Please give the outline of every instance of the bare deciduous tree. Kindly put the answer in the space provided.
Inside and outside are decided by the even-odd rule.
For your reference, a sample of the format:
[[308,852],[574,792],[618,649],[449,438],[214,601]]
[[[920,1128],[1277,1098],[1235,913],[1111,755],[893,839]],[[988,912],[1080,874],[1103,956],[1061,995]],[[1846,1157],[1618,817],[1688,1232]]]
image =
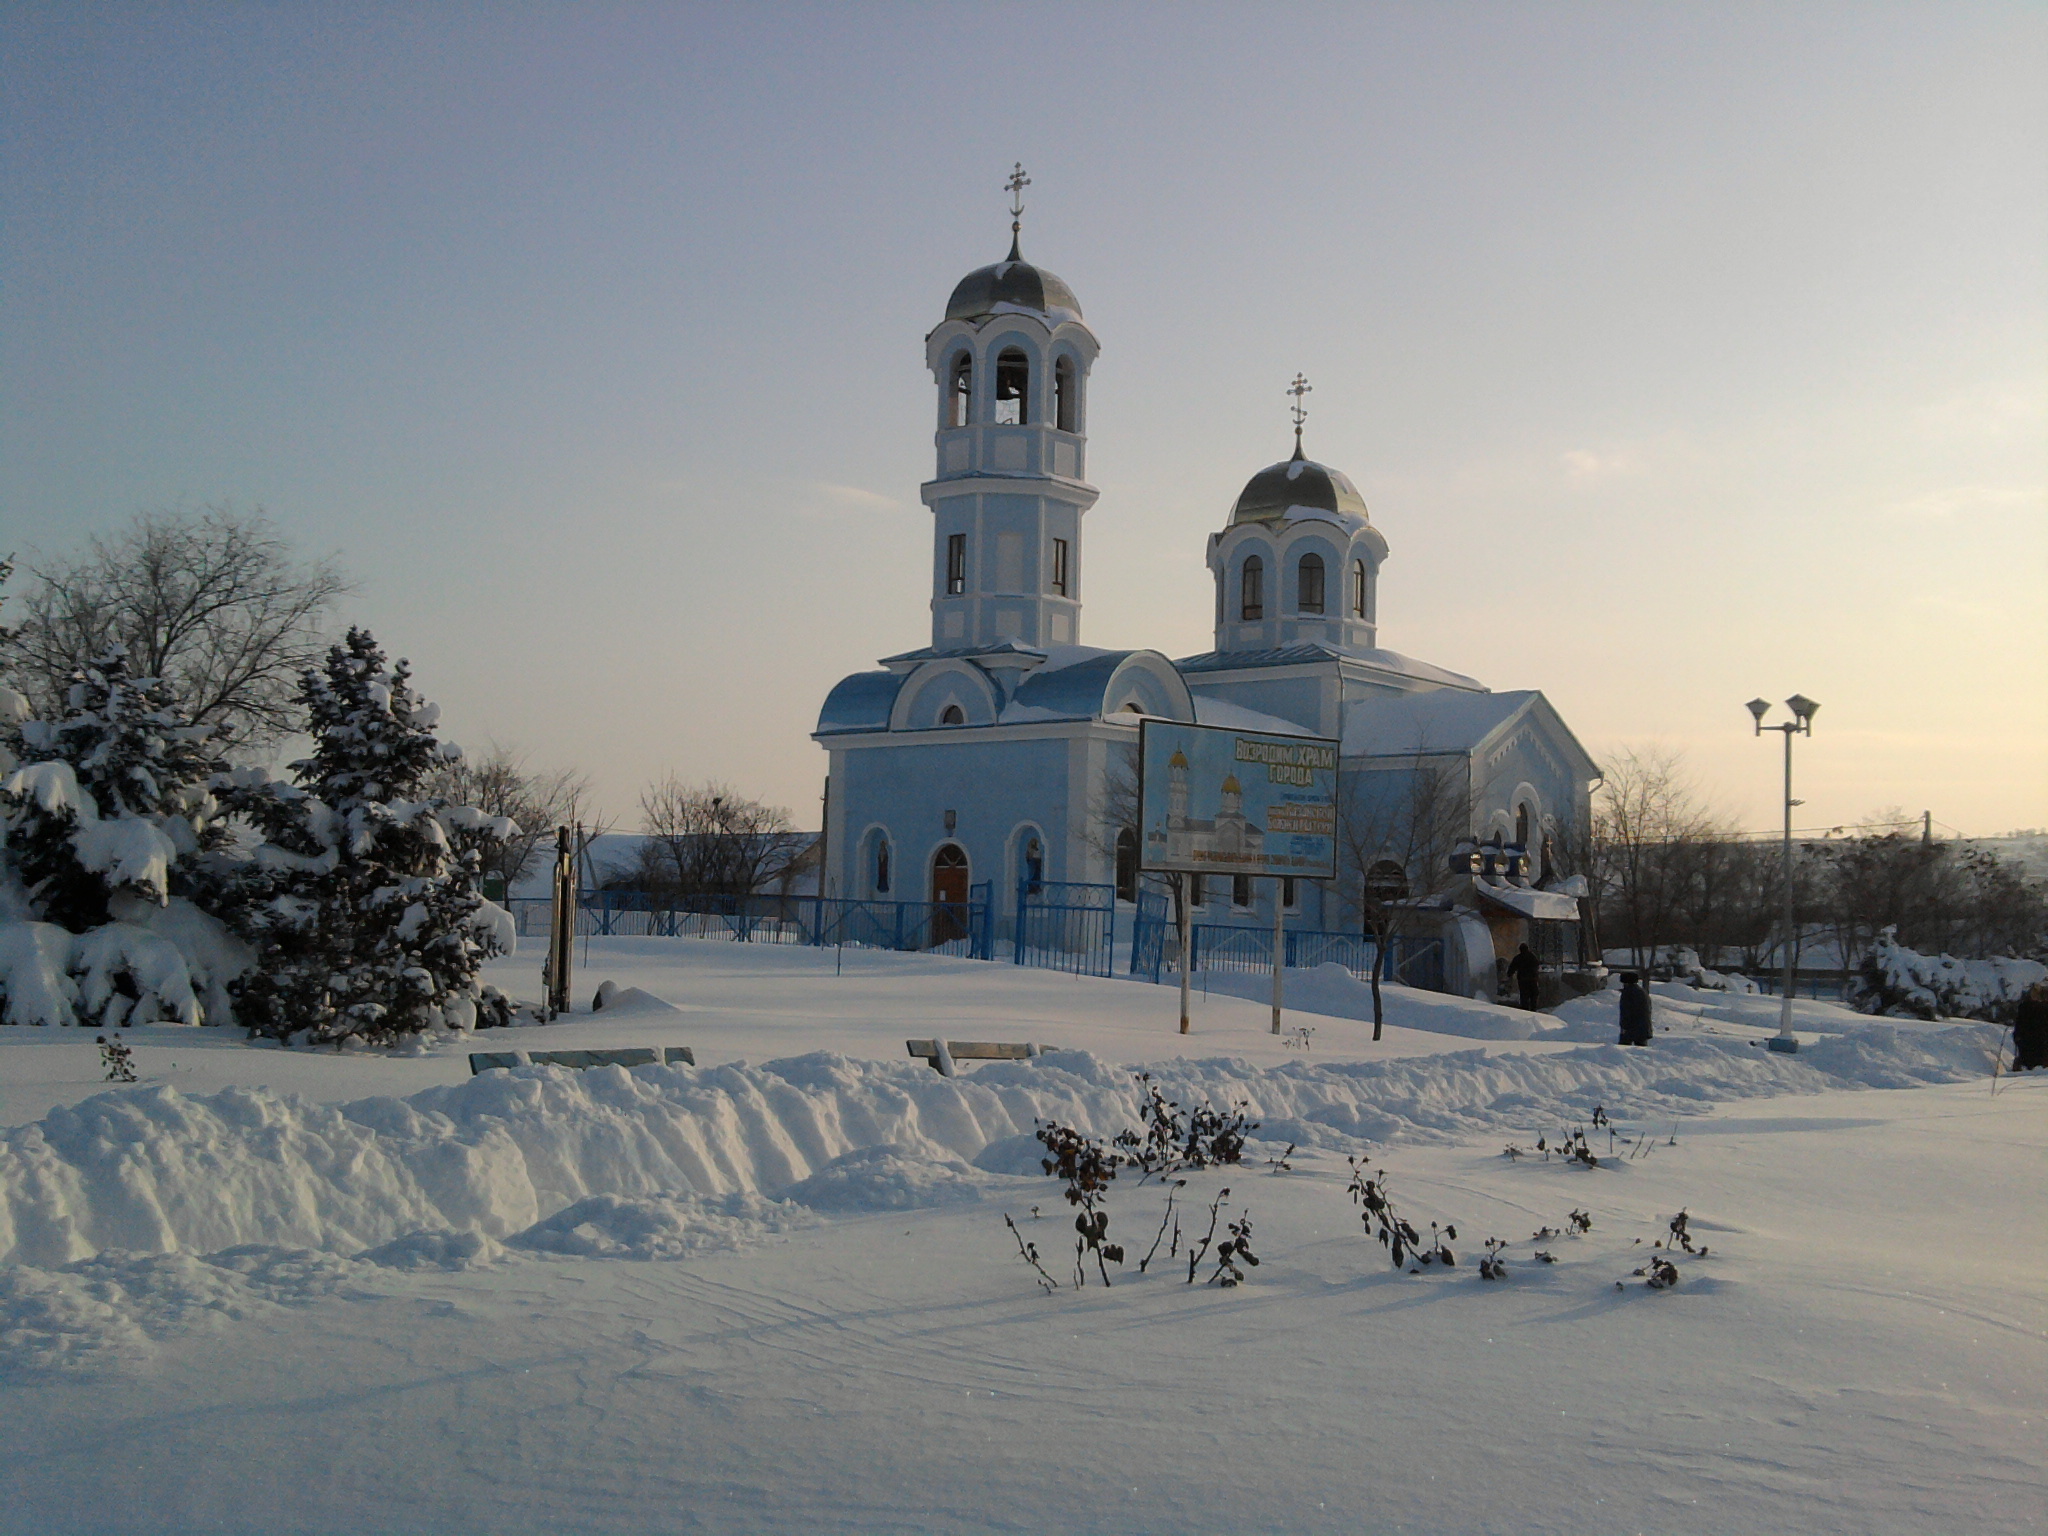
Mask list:
[[544,845],[552,848],[556,827],[586,821],[590,788],[587,776],[576,770],[537,770],[529,768],[522,752],[492,742],[485,753],[445,765],[430,782],[431,791],[456,803],[473,806],[492,815],[509,817],[520,828],[517,836],[484,848],[483,872],[503,880],[508,889],[528,872]]
[[1595,804],[1593,846],[1595,890],[1602,903],[1601,926],[1616,938],[1625,933],[1638,967],[1652,962],[1659,947],[1675,936],[1699,857],[1700,845],[1724,835],[1693,789],[1678,753],[1653,746],[1625,748],[1612,758]]
[[35,584],[23,595],[21,622],[5,643],[8,668],[41,713],[59,708],[73,674],[116,645],[125,648],[133,675],[166,679],[197,723],[216,725],[227,748],[271,745],[295,728],[293,701],[301,672],[321,661],[327,610],[353,587],[332,559],[301,561],[259,508],[248,512],[222,504],[191,513],[145,513],[110,538],[93,537],[81,555],[29,567]]
[[1383,1022],[1381,984],[1392,939],[1401,929],[1401,920],[1421,903],[1447,892],[1453,880],[1449,857],[1461,841],[1473,835],[1469,761],[1463,754],[1431,754],[1425,746],[1412,755],[1347,773],[1340,798],[1338,825],[1341,887],[1360,918],[1362,931],[1375,939],[1376,955],[1370,979],[1374,1013],[1374,1039],[1380,1038]]
[[650,876],[672,891],[685,894],[749,895],[776,879],[807,852],[811,839],[793,829],[788,811],[739,796],[730,786],[711,782],[691,786],[672,774],[642,793],[643,830],[652,842],[642,861],[643,880]]

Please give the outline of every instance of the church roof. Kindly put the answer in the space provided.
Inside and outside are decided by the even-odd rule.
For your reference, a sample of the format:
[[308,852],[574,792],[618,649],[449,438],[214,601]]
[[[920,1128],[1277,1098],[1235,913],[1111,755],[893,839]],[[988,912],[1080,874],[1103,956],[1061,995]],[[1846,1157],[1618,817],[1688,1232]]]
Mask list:
[[971,659],[1018,657],[1030,660],[1043,660],[1048,654],[1047,650],[1014,640],[1004,640],[993,644],[965,645],[944,648],[925,646],[879,659],[882,666],[889,667],[932,660],[954,658]]
[[1350,661],[1378,671],[1462,691],[1484,692],[1483,686],[1475,679],[1383,648],[1342,648],[1321,642],[1306,642],[1290,646],[1260,650],[1212,652],[1175,660],[1175,667],[1184,675],[1340,661]]
[[856,673],[842,679],[831,691],[822,707],[815,735],[887,730],[895,700],[905,680],[902,674],[885,671]]
[[947,305],[946,320],[972,320],[1000,313],[1021,311],[1039,314],[1054,320],[1082,319],[1081,307],[1071,288],[1056,275],[1022,260],[1015,240],[1007,260],[969,272],[956,286]]
[[1345,709],[1342,752],[1345,757],[1397,757],[1428,753],[1470,753],[1533,710],[1545,717],[1562,744],[1581,759],[1580,769],[1590,775],[1599,769],[1539,690],[1474,693],[1443,688],[1405,694],[1391,694],[1351,702]]
[[1299,442],[1291,459],[1266,467],[1248,481],[1234,505],[1229,526],[1252,522],[1276,522],[1304,516],[1321,516],[1344,524],[1354,519],[1359,523],[1370,525],[1366,504],[1349,479],[1342,473],[1304,457]]

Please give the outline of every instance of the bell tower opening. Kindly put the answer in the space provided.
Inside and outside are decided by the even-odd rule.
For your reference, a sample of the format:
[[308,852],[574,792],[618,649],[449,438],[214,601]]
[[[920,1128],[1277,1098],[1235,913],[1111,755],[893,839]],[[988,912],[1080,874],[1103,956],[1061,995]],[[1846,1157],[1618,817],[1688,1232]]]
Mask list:
[[995,422],[999,425],[1026,425],[1029,421],[1029,407],[1030,365],[1024,351],[1010,347],[998,355],[995,374]]
[[968,425],[971,419],[973,368],[971,355],[963,350],[955,356],[950,366],[946,408],[946,425],[955,428]]

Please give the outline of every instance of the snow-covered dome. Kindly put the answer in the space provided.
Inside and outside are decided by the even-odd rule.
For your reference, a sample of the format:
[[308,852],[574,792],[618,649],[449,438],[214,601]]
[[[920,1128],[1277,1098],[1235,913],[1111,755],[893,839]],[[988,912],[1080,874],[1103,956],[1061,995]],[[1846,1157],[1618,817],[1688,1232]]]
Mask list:
[[946,320],[971,320],[1011,310],[1029,311],[1058,319],[1082,319],[1081,305],[1069,286],[1054,274],[1022,260],[1015,240],[1006,260],[968,273],[956,286],[947,305]]
[[1234,504],[1229,526],[1255,522],[1276,522],[1290,516],[1323,514],[1340,523],[1350,518],[1369,525],[1367,507],[1359,493],[1345,474],[1305,458],[1298,442],[1292,459],[1266,467],[1249,480]]

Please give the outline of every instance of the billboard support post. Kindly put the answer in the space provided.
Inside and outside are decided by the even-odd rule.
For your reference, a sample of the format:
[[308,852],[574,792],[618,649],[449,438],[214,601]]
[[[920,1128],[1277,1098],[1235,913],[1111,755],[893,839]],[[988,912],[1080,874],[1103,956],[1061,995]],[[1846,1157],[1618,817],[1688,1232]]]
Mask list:
[[1283,990],[1284,938],[1284,878],[1275,876],[1273,884],[1274,908],[1273,972],[1271,1032],[1276,1035],[1281,1034],[1281,1022]]
[[1190,1034],[1190,1007],[1191,973],[1190,954],[1191,922],[1185,877],[1181,877],[1180,899],[1177,903],[1179,911],[1180,967],[1180,998],[1179,1031],[1182,1035]]

